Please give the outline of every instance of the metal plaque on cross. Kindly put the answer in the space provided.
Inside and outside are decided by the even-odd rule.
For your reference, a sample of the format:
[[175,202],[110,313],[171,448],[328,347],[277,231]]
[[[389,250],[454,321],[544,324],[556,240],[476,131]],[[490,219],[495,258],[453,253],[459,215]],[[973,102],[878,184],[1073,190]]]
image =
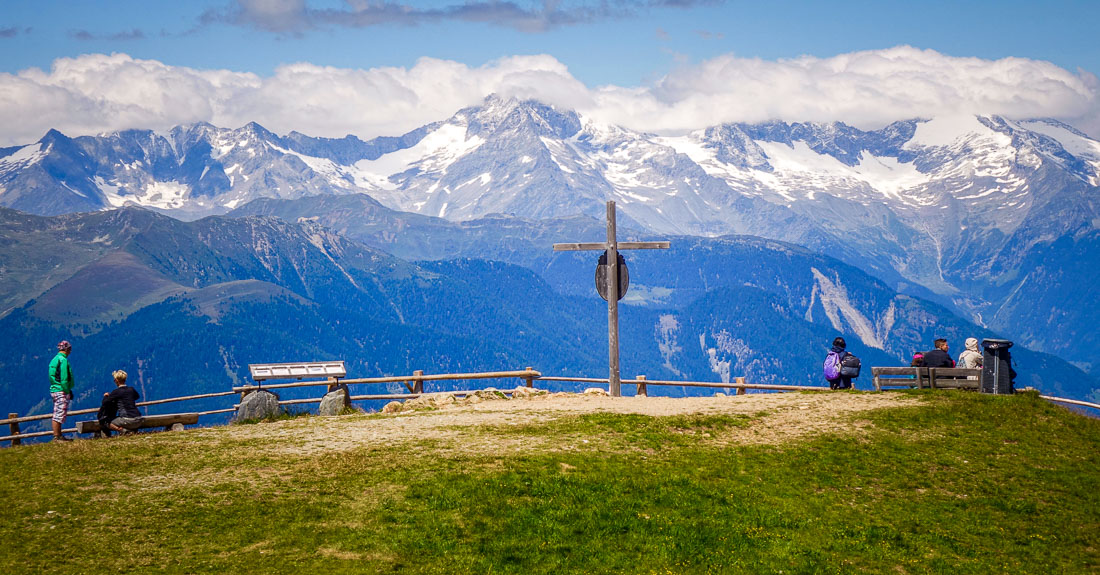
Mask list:
[[[607,262],[608,256],[608,252],[605,250],[598,260],[595,275],[595,282],[597,291],[601,298],[606,301],[608,298],[608,279],[610,272]],[[627,292],[629,285],[629,274],[625,259],[621,253],[618,256],[618,299],[621,300]]]

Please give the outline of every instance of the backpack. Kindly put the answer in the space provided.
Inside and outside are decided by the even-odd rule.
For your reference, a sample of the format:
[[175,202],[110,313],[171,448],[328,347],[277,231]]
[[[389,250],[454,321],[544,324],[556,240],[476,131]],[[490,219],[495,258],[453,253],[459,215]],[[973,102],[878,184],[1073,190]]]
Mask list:
[[860,374],[861,362],[859,358],[849,353],[847,353],[841,361],[839,371],[841,376],[851,378],[858,378],[859,374]]
[[841,378],[841,357],[835,352],[829,351],[824,361],[823,368],[825,380],[835,380]]

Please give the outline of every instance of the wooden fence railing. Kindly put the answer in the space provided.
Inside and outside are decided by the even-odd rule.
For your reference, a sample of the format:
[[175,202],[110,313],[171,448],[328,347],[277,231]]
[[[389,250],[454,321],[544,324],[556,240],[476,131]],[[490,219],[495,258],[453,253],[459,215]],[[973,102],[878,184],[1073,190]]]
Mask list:
[[[523,370],[490,372],[425,375],[420,369],[411,375],[352,379],[304,381],[282,384],[235,386],[231,391],[146,401],[136,403],[140,407],[192,400],[207,399],[238,395],[262,389],[282,389],[299,387],[387,383],[396,382],[404,383],[409,390],[410,394],[394,394],[354,395],[350,397],[351,401],[412,399],[418,397],[423,393],[423,383],[427,381],[494,379],[520,378],[529,388],[541,374],[529,367]],[[10,413],[8,419],[0,419],[0,425],[9,424],[9,435],[0,437],[0,442],[10,441],[12,445],[19,445],[23,439],[50,436],[52,431],[21,433],[18,425],[22,423],[52,419],[52,413],[19,417],[17,413]],[[235,412],[239,406],[235,404],[229,408],[189,413],[201,416]],[[280,400],[279,405],[318,403],[323,398]],[[97,413],[98,408],[69,411],[69,417]],[[79,428],[63,428],[62,433],[80,433]],[[458,395],[473,393],[456,391]]]
[[[528,387],[533,387],[535,381],[584,383],[609,385],[609,379],[562,376],[545,376],[528,366],[525,370],[427,375],[418,369],[412,375],[368,378],[315,380],[278,384],[237,386],[230,391],[138,402],[139,407],[185,401],[216,398],[249,393],[254,391],[322,386],[341,386],[390,383],[402,383],[410,393],[394,393],[350,395],[350,401],[413,399],[424,394],[424,382],[493,379],[519,379]],[[938,368],[887,367],[883,368],[872,368],[875,390],[887,387],[978,388],[978,381],[970,378],[980,374],[980,370],[969,370]],[[643,374],[631,379],[622,379],[621,384],[636,386],[636,396],[648,396],[648,386],[689,387],[731,389],[738,395],[743,395],[748,390],[780,391],[829,391],[829,387],[747,383],[743,377],[737,377],[731,382],[708,382],[661,380],[650,380]],[[19,423],[50,420],[52,413],[19,417],[17,413],[10,413],[8,418],[0,420],[0,425],[9,424],[10,435],[0,437],[0,442],[10,441],[12,445],[20,445],[20,440],[51,435],[50,431],[20,434]],[[1100,404],[1047,396],[1040,396],[1047,400],[1092,408],[1100,410]],[[322,397],[281,400],[278,405],[320,403]],[[235,404],[229,408],[190,413],[201,416],[235,412],[237,408]],[[97,408],[69,411],[69,416],[97,413]],[[448,391],[459,396],[479,391]],[[78,428],[66,428],[62,433],[78,433]]]
[[[637,395],[648,396],[648,386],[699,387],[725,389],[735,389],[737,395],[743,395],[748,390],[797,391],[829,391],[829,387],[821,386],[803,386],[772,384],[758,384],[746,383],[744,377],[736,377],[733,382],[705,382],[662,380],[650,380],[644,375],[639,375],[634,379],[621,379],[620,383],[624,385],[637,385]],[[588,383],[609,384],[609,378],[589,378],[541,376],[538,381],[559,381]]]
[[[21,439],[40,437],[52,435],[52,431],[28,433],[20,433],[19,423],[47,420],[53,418],[51,413],[19,417],[17,413],[9,413],[9,417],[0,421],[0,425],[8,424],[10,435],[0,437],[0,441],[11,441],[13,445],[19,445]],[[135,403],[139,407],[184,401],[228,396],[236,394],[232,391],[215,393],[186,396],[165,399],[145,401]],[[93,414],[98,413],[98,408],[73,410],[68,413],[69,417],[80,415]],[[198,412],[199,416],[233,412],[235,408]],[[77,427],[63,429],[62,433],[78,433]]]

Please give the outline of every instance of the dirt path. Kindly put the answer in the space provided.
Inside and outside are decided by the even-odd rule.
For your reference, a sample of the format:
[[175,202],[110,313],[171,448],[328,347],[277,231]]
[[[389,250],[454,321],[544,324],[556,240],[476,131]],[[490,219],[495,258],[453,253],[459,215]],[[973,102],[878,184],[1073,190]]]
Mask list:
[[677,398],[611,397],[570,394],[555,394],[508,400],[487,401],[429,411],[369,416],[308,417],[278,422],[194,431],[198,433],[226,433],[228,440],[264,439],[262,450],[283,454],[308,455],[374,446],[388,446],[409,441],[431,439],[464,453],[489,453],[568,448],[554,443],[556,438],[522,438],[509,441],[484,432],[490,427],[532,424],[580,414],[601,412],[663,416],[695,414],[740,414],[757,416],[748,427],[727,433],[720,438],[722,442],[751,444],[776,443],[820,433],[858,433],[867,425],[851,415],[878,409],[918,404],[918,400],[901,394],[832,392],[811,394],[793,393],[750,394],[741,396]]

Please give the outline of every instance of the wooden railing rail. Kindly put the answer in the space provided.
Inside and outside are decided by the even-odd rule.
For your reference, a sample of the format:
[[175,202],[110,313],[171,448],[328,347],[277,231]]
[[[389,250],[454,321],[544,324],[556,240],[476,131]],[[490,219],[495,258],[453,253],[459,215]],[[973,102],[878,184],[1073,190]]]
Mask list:
[[[45,431],[43,432],[21,433],[0,437],[0,442],[5,441],[12,441],[12,445],[20,445],[20,440],[24,439],[49,436],[53,435],[53,431]],[[79,430],[75,428],[66,428],[62,430],[62,433],[75,433]]]
[[[0,425],[9,424],[10,435],[0,437],[0,442],[11,441],[13,446],[20,445],[20,440],[30,438],[52,435],[52,431],[25,433],[19,431],[19,423],[46,420],[52,419],[52,413],[19,417],[14,412],[6,419],[0,420]],[[138,402],[134,405],[141,407],[183,401],[221,397],[236,395],[234,391],[193,395]],[[68,417],[98,413],[98,408],[90,408],[86,409],[68,411]],[[199,416],[232,412],[236,409],[221,409],[201,412],[197,412]],[[79,433],[77,428],[62,429],[62,433]]]
[[1094,409],[1100,410],[1100,404],[1088,402],[1057,397],[1040,395],[1040,398],[1055,402],[1087,407]]
[[[9,417],[8,419],[0,420],[0,425],[5,424],[17,424],[32,421],[47,420],[52,418],[52,412],[45,414],[17,417]],[[80,415],[98,412],[98,408],[92,409],[73,410],[68,413],[69,416]]]
[[182,401],[200,399],[204,399],[236,395],[236,393],[232,391],[222,392],[187,396],[157,400],[153,400],[142,402],[138,402],[136,405],[140,407],[144,406],[161,404]]
[[[638,385],[646,389],[651,385],[679,387],[698,387],[736,389],[739,395],[744,394],[744,390],[752,389],[757,390],[790,391],[828,391],[829,387],[821,386],[807,386],[772,384],[762,384],[746,383],[744,377],[736,377],[733,382],[707,382],[664,380],[648,380],[645,375],[639,375],[634,380],[622,379],[619,383],[630,385]],[[609,384],[609,378],[588,378],[561,376],[543,376],[538,378],[539,381],[558,381]]]
[[[210,398],[236,395],[235,391],[214,393],[146,401],[136,403],[136,407],[141,407],[189,400]],[[52,413],[18,417],[10,417],[7,419],[0,420],[0,425],[7,424],[52,419]],[[98,408],[85,409],[69,411],[68,416],[82,415],[98,412]],[[24,437],[29,437],[29,435],[24,435]]]
[[[380,394],[351,396],[350,401],[414,399],[430,394],[427,392],[420,393],[392,394]],[[319,397],[317,398],[308,398],[288,400],[280,400],[277,405],[291,405],[315,403],[321,402],[323,398]],[[440,392],[453,395],[462,396],[468,396],[488,389],[488,388],[480,390],[470,390],[450,391]],[[512,395],[515,390],[505,389],[495,389],[506,395]],[[234,405],[234,410],[239,406]]]

